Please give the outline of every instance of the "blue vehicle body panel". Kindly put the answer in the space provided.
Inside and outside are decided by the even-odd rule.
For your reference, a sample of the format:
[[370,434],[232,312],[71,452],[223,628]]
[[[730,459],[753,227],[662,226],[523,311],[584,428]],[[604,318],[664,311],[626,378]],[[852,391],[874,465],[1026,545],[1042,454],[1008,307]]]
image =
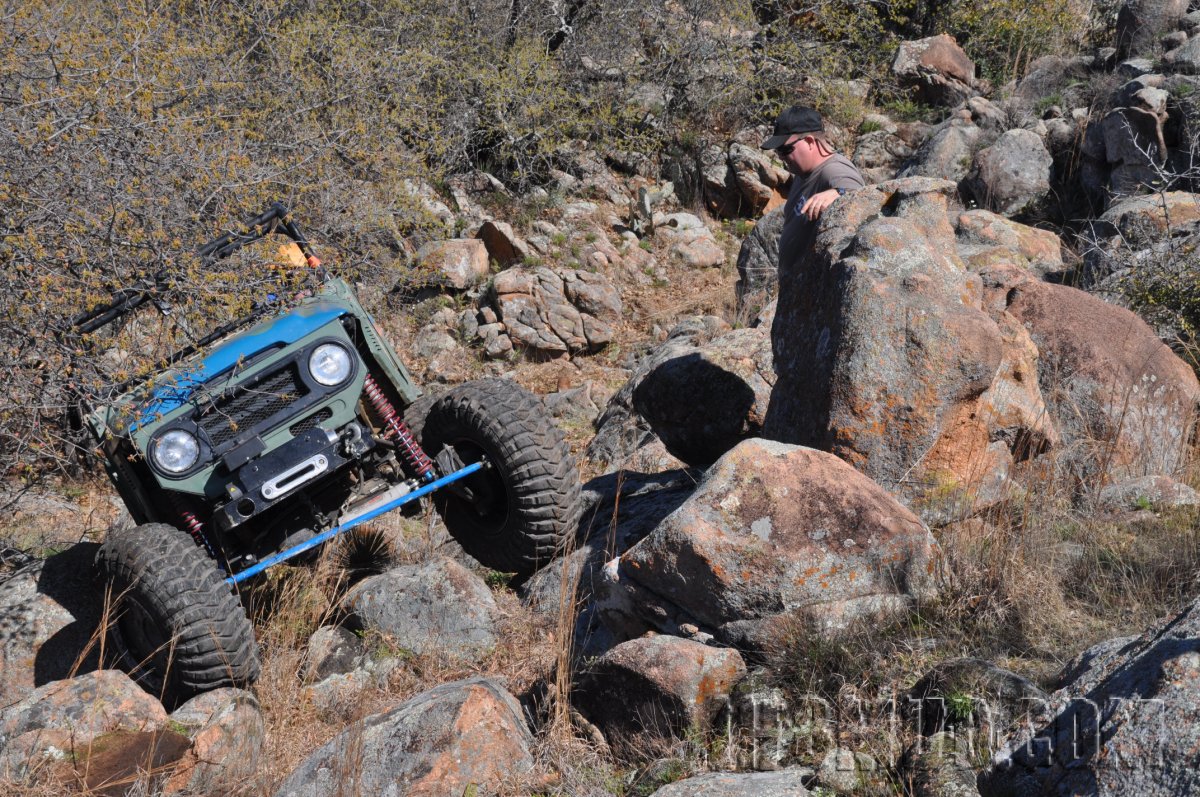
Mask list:
[[349,312],[348,308],[338,303],[319,301],[292,309],[287,313],[227,340],[185,371],[176,373],[170,383],[157,386],[150,399],[145,405],[137,422],[130,427],[130,431],[157,419],[186,403],[194,391],[211,379],[235,366],[240,361],[252,357],[259,352],[277,345],[287,345],[304,337]]

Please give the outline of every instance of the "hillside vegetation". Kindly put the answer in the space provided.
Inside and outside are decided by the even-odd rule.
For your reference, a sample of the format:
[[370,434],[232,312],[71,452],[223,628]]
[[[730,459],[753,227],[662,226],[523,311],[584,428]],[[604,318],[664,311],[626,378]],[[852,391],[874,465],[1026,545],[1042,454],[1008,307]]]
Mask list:
[[[62,337],[65,319],[168,266],[174,296],[206,297],[206,303],[165,301],[208,318],[216,307],[246,303],[261,275],[243,271],[197,274],[188,256],[199,243],[262,211],[270,200],[293,206],[337,270],[388,288],[412,265],[412,255],[423,242],[449,233],[420,200],[427,186],[440,191],[457,175],[484,169],[518,192],[549,182],[551,169],[569,169],[582,155],[616,156],[653,175],[668,151],[695,158],[703,145],[747,124],[770,120],[778,109],[796,100],[811,100],[842,124],[857,124],[869,100],[912,105],[883,79],[896,41],[937,29],[958,33],[989,75],[1007,78],[1036,56],[1077,40],[1093,23],[1071,0],[1030,7],[1018,2],[789,3],[479,2],[396,2],[112,3],[11,3],[0,18],[5,45],[0,60],[0,317],[0,351],[11,388],[0,401],[0,447],[8,473],[32,477],[70,452],[56,422],[65,408],[64,379],[97,388],[135,373],[81,360]],[[178,337],[173,326],[150,334]]]
[[[0,794],[293,797],[371,794],[526,797],[770,797],[994,797],[1015,794],[1199,794],[1200,502],[1198,331],[1200,16],[1185,3],[1102,0],[496,0],[0,1],[0,571]],[[521,412],[556,425],[580,467],[583,512],[558,557],[527,580],[481,566],[452,537],[431,505],[388,515],[327,545],[305,565],[282,564],[234,589],[253,627],[262,674],[245,689],[222,688],[182,703],[138,686],[114,662],[111,609],[92,569],[99,546],[133,525],[79,420],[80,397],[96,404],[155,374],[167,354],[274,298],[300,291],[310,273],[268,242],[203,265],[194,250],[275,203],[285,204],[329,270],[347,280],[425,391],[434,396],[481,377],[507,378],[541,397]],[[868,185],[831,204],[807,266],[781,278],[775,265],[789,173],[760,145],[778,111],[796,102],[819,108],[835,144],[864,169]],[[110,330],[77,336],[70,320],[125,291],[146,291],[149,303]]]

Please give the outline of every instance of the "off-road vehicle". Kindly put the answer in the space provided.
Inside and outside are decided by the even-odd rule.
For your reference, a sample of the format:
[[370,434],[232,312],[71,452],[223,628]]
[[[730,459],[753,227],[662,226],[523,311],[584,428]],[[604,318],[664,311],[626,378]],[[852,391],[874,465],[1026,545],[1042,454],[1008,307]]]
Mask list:
[[[347,282],[329,275],[278,203],[239,232],[228,233],[197,250],[201,263],[212,263],[267,235],[279,235],[309,269],[308,288],[289,299],[265,296],[245,316],[208,333],[166,359],[150,375],[86,406],[82,415],[103,456],[107,472],[137,526],[110,533],[96,557],[113,608],[109,636],[123,666],[151,690],[180,697],[226,685],[246,685],[258,677],[259,663],[253,628],[240,601],[239,584],[273,565],[311,550],[352,527],[429,495],[448,529],[466,551],[487,567],[524,576],[548,562],[579,521],[579,478],[572,456],[535,398],[509,380],[491,379],[464,384],[433,400],[424,397]],[[76,333],[93,340],[106,326],[144,306],[153,306],[169,277],[161,273],[71,320]]]

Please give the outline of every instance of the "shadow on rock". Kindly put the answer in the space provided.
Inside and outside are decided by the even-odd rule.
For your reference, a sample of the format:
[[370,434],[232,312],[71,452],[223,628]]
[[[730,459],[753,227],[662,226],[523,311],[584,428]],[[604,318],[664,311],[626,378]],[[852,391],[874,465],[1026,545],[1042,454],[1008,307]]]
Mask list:
[[1196,793],[1200,786],[1200,774],[1196,767],[1196,750],[1200,748],[1200,724],[1194,722],[1200,681],[1200,601],[1194,601],[1178,615],[1149,629],[1137,639],[1121,638],[1105,641],[1083,653],[1065,669],[1061,688],[1039,703],[978,778],[979,792],[986,797],[1016,794],[1135,794],[1151,797]]
[[633,392],[633,406],[649,423],[671,454],[690,464],[709,465],[743,439],[757,435],[761,428],[761,413],[756,412],[756,394],[744,377],[713,362],[699,351],[668,360],[646,375]]
[[585,509],[582,515],[578,538],[581,542],[602,543],[612,533],[613,555],[618,555],[644,537],[657,526],[659,522],[681,505],[693,492],[702,472],[695,469],[678,469],[654,474],[648,474],[623,470],[602,475],[585,483],[582,488]]
[[67,550],[46,558],[37,581],[37,593],[66,611],[74,619],[55,630],[37,650],[34,661],[34,685],[39,686],[53,681],[99,670],[99,629],[104,596],[93,575],[93,561],[99,546],[95,543],[80,543]]

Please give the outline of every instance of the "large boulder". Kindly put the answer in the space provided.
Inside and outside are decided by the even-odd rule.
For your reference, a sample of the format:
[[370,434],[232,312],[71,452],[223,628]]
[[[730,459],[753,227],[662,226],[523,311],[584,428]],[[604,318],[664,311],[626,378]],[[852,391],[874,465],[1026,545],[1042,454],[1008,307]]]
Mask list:
[[1140,248],[1170,237],[1184,237],[1193,235],[1200,231],[1200,195],[1183,191],[1169,191],[1149,195],[1126,197],[1115,200],[1092,226],[1097,238],[1106,242],[1115,237],[1125,242],[1129,247]]
[[316,683],[332,675],[349,673],[361,664],[367,652],[365,643],[362,637],[341,626],[321,626],[309,637],[302,676],[305,681]]
[[[589,665],[577,678],[572,694],[573,703],[601,730],[611,746],[636,750],[654,742],[682,738],[689,732],[710,730],[718,715],[728,702],[729,691],[747,672],[741,656],[733,649],[711,647],[695,641],[665,635],[639,638],[620,644]],[[621,701],[613,701],[613,695],[621,695]]]
[[363,580],[348,593],[343,602],[358,627],[391,637],[400,646],[417,654],[446,653],[461,656],[477,654],[496,645],[499,611],[490,590],[483,581],[463,566],[448,558],[436,558],[420,565],[403,565]]
[[650,533],[660,521],[676,509],[695,490],[696,480],[693,471],[677,469],[649,474],[621,471],[597,477],[582,485],[581,496],[584,506],[579,536],[582,540],[569,556],[556,560],[533,575],[518,589],[523,601],[539,614],[558,616],[568,602],[564,598],[564,590],[573,589],[578,604],[590,603],[596,576],[607,560],[623,553]]
[[1176,481],[1166,476],[1152,475],[1119,481],[1101,490],[1098,496],[1098,504],[1101,508],[1116,512],[1121,512],[1149,508],[1158,511],[1165,509],[1200,506],[1200,493],[1187,485]]
[[1200,74],[1200,41],[1194,38],[1186,39],[1178,46],[1164,54],[1163,59],[1164,64],[1177,74],[1190,75]]
[[585,484],[582,491],[584,506],[579,536],[582,540],[571,554],[554,561],[534,574],[519,590],[522,601],[541,617],[567,624],[574,622],[572,653],[576,661],[592,660],[608,651],[627,637],[617,638],[601,623],[594,600],[604,565],[615,555],[619,556],[647,535],[695,490],[696,474],[692,471],[677,469],[663,472],[643,473],[623,470],[598,477]]
[[[712,143],[702,148],[692,163],[690,156],[669,163],[666,173],[685,190],[682,196],[685,202],[702,199],[709,212],[718,217],[732,217],[737,215],[741,206],[741,198],[728,165],[727,151],[720,144]],[[694,187],[698,195],[689,189]]]
[[653,217],[656,237],[666,243],[672,256],[691,268],[705,268],[722,266],[726,260],[725,252],[703,220],[693,214],[680,212],[667,214],[655,213]]
[[1102,143],[1104,163],[1108,173],[1109,191],[1117,196],[1138,193],[1148,186],[1157,186],[1164,176],[1163,164],[1168,156],[1163,129],[1168,117],[1168,93],[1160,87],[1163,79],[1161,75],[1147,75],[1130,82],[1114,99],[1123,105],[1104,116],[1097,126],[1089,126],[1087,133],[1089,137],[1098,136]]
[[646,419],[639,415],[634,407],[634,394],[643,380],[665,362],[694,352],[714,338],[730,331],[729,323],[716,316],[696,316],[682,319],[669,333],[666,340],[638,360],[629,379],[611,398],[595,424],[597,433],[588,445],[586,456],[589,460],[614,468],[622,466],[640,449],[657,440]]
[[918,598],[932,593],[934,541],[922,523],[884,490],[837,458],[819,451],[754,438],[741,443],[710,467],[695,492],[648,536],[607,567],[600,608],[606,622],[620,634],[637,635],[640,623],[674,633],[691,624],[727,643],[754,649],[768,648],[782,626],[798,613],[832,628],[862,616],[883,616],[902,611]]
[[120,793],[149,785],[155,793],[201,795],[230,793],[258,771],[265,738],[265,723],[255,696],[238,689],[215,690],[190,700],[169,716],[161,704],[122,673],[105,669],[72,679],[52,682],[0,713],[0,778],[50,773],[50,777],[70,779],[99,794]]
[[1018,223],[986,210],[976,209],[959,213],[954,223],[958,253],[970,271],[979,271],[996,264],[1015,264],[1026,268],[1037,277],[1060,276],[1066,271],[1062,253],[1063,241],[1053,232]]
[[170,724],[175,730],[184,732],[190,740],[190,747],[177,764],[164,790],[168,794],[178,791],[188,794],[228,794],[257,773],[262,760],[266,734],[264,717],[257,699],[252,693],[240,689],[226,688],[202,694],[186,702],[170,714]]
[[1002,109],[982,97],[973,97],[966,105],[928,133],[914,155],[899,172],[898,177],[933,177],[957,182],[966,178],[971,169],[975,153],[1007,129],[1007,117]]
[[711,213],[720,218],[753,217],[782,202],[784,188],[791,176],[772,155],[761,150],[757,144],[764,138],[761,132],[752,129],[741,131],[729,145],[712,144],[702,149],[697,166],[706,207]]
[[1116,43],[1121,56],[1137,54],[1145,51],[1157,44],[1161,36],[1173,28],[1187,12],[1189,7],[1188,0],[1125,0],[1118,13],[1117,20]]
[[481,225],[476,237],[484,244],[488,256],[499,264],[502,268],[521,263],[532,255],[528,245],[522,239],[517,236],[508,223],[490,220]]
[[792,177],[780,164],[778,160],[758,147],[735,142],[730,145],[728,153],[729,169],[742,201],[739,210],[739,215],[753,217],[780,203],[783,198],[782,191]]
[[349,792],[365,797],[390,797],[460,795],[473,792],[490,793],[507,778],[518,776],[532,768],[531,736],[516,700],[495,681],[478,677],[442,685],[421,694],[388,711],[364,718],[309,755],[278,788],[274,797],[328,797]]
[[899,128],[884,117],[877,116],[874,118],[886,120],[886,124],[880,129],[872,129],[859,135],[855,143],[855,148],[851,159],[860,170],[868,184],[886,181],[894,178],[902,165],[915,154],[915,150],[899,133]]
[[764,427],[765,437],[831,451],[877,482],[918,503],[950,495],[971,505],[986,504],[1002,496],[1013,463],[1040,451],[1054,441],[1039,395],[1028,386],[1036,370],[1036,351],[1012,317],[992,316],[984,309],[982,284],[957,255],[951,212],[957,209],[954,184],[918,178],[895,181],[857,191],[827,211],[813,256],[807,266],[781,280],[772,337],[777,379]]
[[624,465],[635,451],[658,438],[672,456],[689,465],[708,465],[741,440],[760,434],[774,380],[769,337],[764,327],[731,330],[726,322],[711,316],[682,321],[659,346],[642,359],[626,384],[613,396],[597,423],[597,434],[588,447],[588,458],[614,466]]
[[737,259],[738,280],[735,287],[739,317],[750,318],[759,312],[776,290],[779,253],[779,239],[783,226],[783,210],[781,206],[763,216],[743,241]]
[[1098,59],[1090,55],[1045,55],[1030,62],[1026,67],[1024,76],[1018,80],[1013,92],[1013,98],[1032,104],[1056,94],[1060,101],[1054,104],[1066,108],[1076,108],[1087,104],[1091,97],[1087,81],[1099,64]]
[[1143,268],[1152,268],[1169,261],[1175,252],[1188,250],[1200,240],[1200,195],[1183,191],[1171,191],[1148,195],[1124,197],[1114,201],[1104,213],[1091,223],[1089,247],[1085,255],[1081,285],[1089,290],[1099,287],[1112,275],[1124,275],[1131,271],[1134,279]]
[[632,394],[634,409],[649,425],[671,454],[690,465],[708,465],[744,438],[759,436],[775,377],[771,359],[770,338],[765,328],[735,329],[693,349],[680,347],[676,355],[663,361],[640,380]]
[[910,88],[923,101],[938,105],[953,106],[978,93],[975,75],[975,65],[949,33],[918,40],[901,43],[891,66],[892,72],[903,86]]
[[985,135],[984,131],[969,118],[965,119],[956,115],[936,129],[902,168],[898,177],[928,177],[949,180],[957,182],[966,178],[970,171],[973,154],[978,150]]
[[1036,208],[1049,195],[1051,170],[1054,161],[1039,136],[1030,130],[1014,129],[1005,132],[990,146],[979,151],[975,156],[975,166],[973,175],[969,182],[970,189],[979,204],[1006,216],[1014,216]]
[[1194,374],[1136,316],[1076,289],[1040,281],[1037,272],[1058,270],[1055,241],[996,218],[961,211],[952,183],[911,177],[859,190],[830,208],[823,218],[814,253],[805,266],[782,278],[772,335],[776,382],[762,433],[769,438],[831,451],[939,522],[1004,499],[1019,484],[1037,485],[1050,464],[1077,482],[1169,472],[1176,466],[1200,394]]
[[500,328],[514,344],[544,355],[556,356],[572,352],[597,351],[613,339],[613,326],[621,317],[621,298],[609,279],[598,273],[573,269],[539,267],[534,268],[516,267],[502,272],[493,279],[486,301],[497,315]]
[[1069,665],[1061,685],[1008,742],[978,779],[983,797],[1007,795],[1134,795],[1160,797],[1196,793],[1200,788],[1200,604],[1194,602],[1183,611],[1134,639],[1113,640],[1083,654],[1080,660]]
[[1025,271],[1008,266],[983,271],[987,302],[1018,320],[1039,350],[1038,379],[1048,410],[1064,443],[1057,465],[1087,487],[1098,488],[1108,481],[1174,472],[1186,453],[1200,396],[1200,384],[1191,368],[1172,352],[1136,314],[1073,288],[1037,281]]
[[488,252],[483,242],[475,239],[452,239],[428,243],[417,252],[418,273],[424,273],[432,284],[459,290],[464,290],[483,280],[489,273]]

